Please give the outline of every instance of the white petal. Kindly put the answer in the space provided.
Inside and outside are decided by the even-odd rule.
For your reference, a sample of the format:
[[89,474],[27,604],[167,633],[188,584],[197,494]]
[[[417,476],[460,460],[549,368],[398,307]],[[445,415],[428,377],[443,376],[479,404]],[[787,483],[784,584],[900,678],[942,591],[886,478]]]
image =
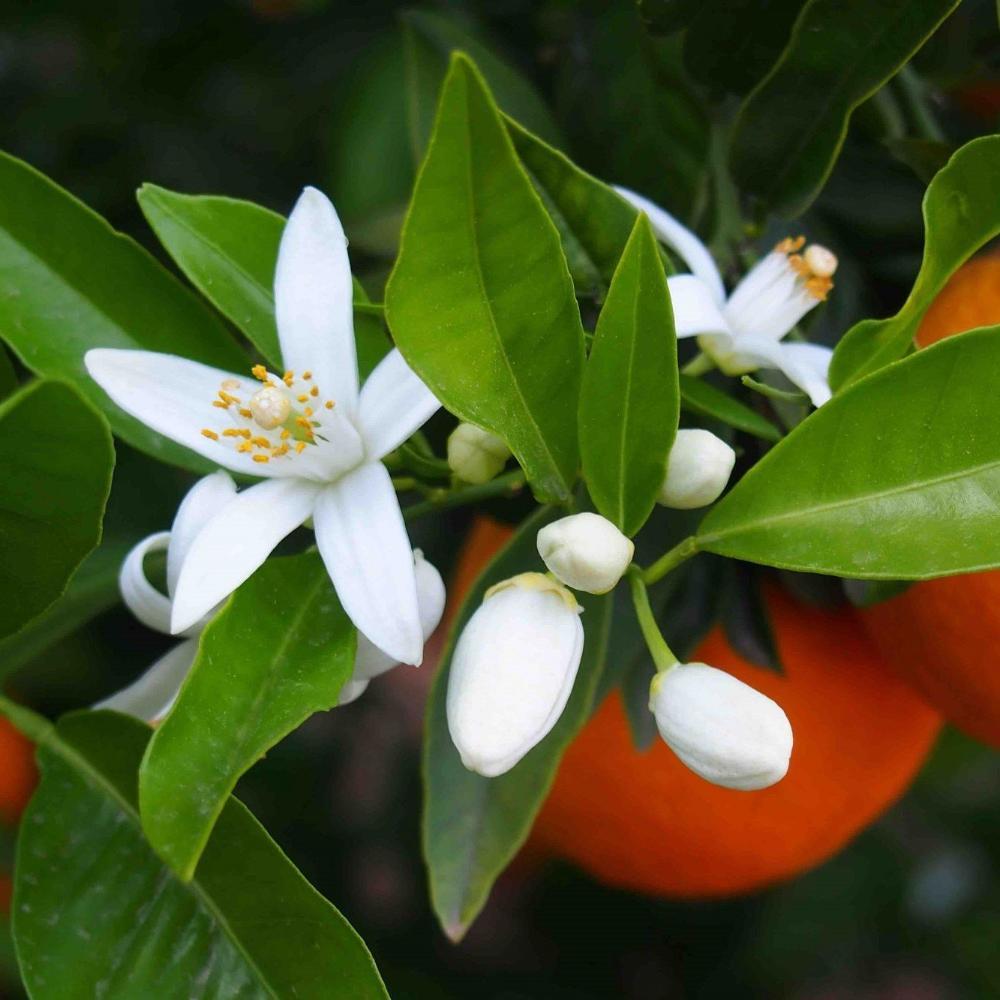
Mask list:
[[89,374],[119,407],[155,431],[228,469],[257,477],[273,476],[281,463],[275,463],[270,467],[253,462],[251,458],[204,436],[201,429],[218,427],[220,411],[212,406],[223,381],[248,379],[197,362],[171,355],[151,352],[101,348],[87,351],[84,361]]
[[667,281],[671,299],[677,338],[684,338],[706,333],[729,333],[729,325],[717,305],[708,286],[698,278],[692,275],[678,275],[669,277]]
[[314,519],[317,544],[343,607],[355,626],[386,654],[399,662],[417,664],[421,663],[423,642],[418,606],[413,557],[399,505],[388,472],[381,463],[371,463],[360,467],[324,489],[317,500]]
[[792,382],[808,395],[814,406],[819,406],[828,401],[831,395],[827,377],[832,352],[829,348],[810,344],[774,342],[767,338],[740,337],[737,342],[741,357],[754,360],[758,366],[779,369]]
[[367,380],[361,392],[358,421],[369,460],[378,460],[394,449],[425,423],[440,408],[440,403],[422,381],[412,370],[397,349],[393,349],[377,366]]
[[782,370],[790,380],[806,392],[814,406],[819,407],[831,398],[831,391],[829,385],[829,369],[833,353],[832,349],[819,345],[793,342],[789,343],[785,342],[780,345],[782,349]]
[[171,537],[170,532],[159,532],[144,538],[126,556],[119,573],[119,587],[123,601],[135,617],[148,627],[162,633],[170,634],[171,603],[168,597],[155,588],[147,579],[144,568],[144,557],[151,552],[167,551]]
[[352,678],[345,683],[341,689],[338,700],[338,707],[349,704],[356,700],[362,695],[369,685],[369,680],[364,679],[358,680]]
[[284,366],[299,375],[306,370],[311,370],[324,399],[332,398],[349,418],[357,411],[358,377],[353,322],[353,288],[345,234],[335,209],[327,197],[315,188],[306,187],[300,196],[283,231],[275,274],[275,310]]
[[[446,603],[445,587],[439,571],[424,558],[420,550],[414,550],[414,562],[420,622],[424,644],[430,638],[440,622]],[[389,656],[376,646],[360,631],[357,638],[357,650],[352,681],[369,680],[384,673],[398,665],[398,661]]]
[[161,657],[142,675],[135,682],[96,705],[96,709],[109,709],[134,716],[149,723],[162,717],[169,711],[196,656],[198,645],[197,639],[186,639],[173,647]]
[[578,611],[557,587],[540,574],[523,574],[484,600],[463,629],[453,656],[448,681],[446,711],[450,734],[466,768],[491,778],[509,770],[552,729],[566,705],[578,670],[585,638]]
[[184,559],[195,537],[210,519],[235,499],[237,490],[235,482],[226,472],[220,470],[201,479],[189,490],[179,506],[171,528],[167,559],[167,584],[169,593],[174,594]]
[[239,493],[231,503],[208,522],[191,543],[181,569],[173,602],[171,629],[176,633],[187,629],[252,575],[281,540],[310,516],[322,486],[302,479],[274,479],[253,486]]
[[644,197],[628,189],[616,186],[615,190],[636,208],[646,214],[657,237],[678,253],[696,277],[701,279],[709,289],[716,304],[720,306],[725,302],[725,291],[721,276],[708,249],[695,234],[667,212]]

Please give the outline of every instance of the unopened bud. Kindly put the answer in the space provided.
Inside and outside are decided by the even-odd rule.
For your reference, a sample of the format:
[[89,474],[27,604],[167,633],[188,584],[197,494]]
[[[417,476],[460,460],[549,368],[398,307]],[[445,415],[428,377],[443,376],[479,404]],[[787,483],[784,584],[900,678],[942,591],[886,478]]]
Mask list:
[[665,479],[657,501],[665,506],[677,509],[691,509],[707,505],[717,499],[727,484],[735,463],[735,453],[731,446],[709,431],[702,429],[680,429],[677,434],[669,455]]
[[[416,580],[418,611],[425,643],[439,624],[444,610],[446,598],[445,587],[440,574],[436,568],[424,558],[421,550],[415,549],[414,554],[414,567]],[[359,631],[353,676],[348,684],[371,680],[398,665],[398,661],[381,650]],[[346,704],[343,692],[339,704]],[[359,696],[365,688],[361,688],[354,697]],[[349,687],[345,683],[344,692]]]
[[544,527],[538,532],[536,541],[538,552],[546,566],[561,582],[574,589],[593,594],[603,594],[614,588],[631,562],[634,551],[634,544],[607,519],[594,513],[584,512],[562,518]]
[[765,788],[781,780],[788,770],[793,741],[791,726],[783,710],[772,700],[726,672],[701,663],[691,663],[676,666],[658,674],[651,684],[650,704],[660,735],[686,766],[710,783],[737,790],[755,790]]
[[447,458],[449,466],[458,478],[468,483],[478,485],[487,483],[500,473],[511,453],[505,442],[498,436],[469,423],[460,423],[450,435],[447,442]]
[[548,734],[562,713],[571,692],[582,655],[584,635],[577,604],[570,592],[541,573],[524,573],[493,587],[462,630],[452,660],[447,691],[447,717],[450,734],[466,768],[490,778],[508,771]]

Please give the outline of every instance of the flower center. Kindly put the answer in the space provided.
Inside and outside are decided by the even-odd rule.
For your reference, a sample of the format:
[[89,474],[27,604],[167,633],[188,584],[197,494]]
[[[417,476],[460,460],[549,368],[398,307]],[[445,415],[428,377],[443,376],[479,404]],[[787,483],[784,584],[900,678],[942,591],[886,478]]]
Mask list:
[[825,301],[833,286],[832,277],[838,268],[838,259],[834,253],[822,245],[814,244],[805,247],[805,238],[800,236],[795,238],[788,237],[775,246],[775,252],[785,254],[789,264],[798,276],[806,292],[819,301]]
[[240,379],[228,378],[222,382],[212,406],[225,412],[229,420],[229,425],[218,429],[210,427],[202,429],[202,436],[230,447],[241,453],[249,453],[254,461],[260,464],[300,454],[310,446],[326,440],[322,433],[322,421],[317,418],[317,406],[330,412],[335,408],[334,400],[321,401],[321,391],[313,381],[311,372],[305,371],[298,380],[293,372],[287,371],[280,378],[269,373],[263,365],[255,365],[251,373],[262,385],[251,393],[252,382],[246,388]]

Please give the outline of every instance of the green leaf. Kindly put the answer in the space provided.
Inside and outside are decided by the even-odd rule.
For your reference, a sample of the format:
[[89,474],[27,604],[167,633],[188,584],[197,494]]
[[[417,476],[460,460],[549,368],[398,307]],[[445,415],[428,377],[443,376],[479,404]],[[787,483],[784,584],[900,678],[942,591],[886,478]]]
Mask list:
[[115,453],[104,418],[71,386],[58,382],[36,382],[15,393],[0,405],[0,500],[0,594],[0,638],[14,633],[59,597],[76,568],[100,540],[103,512],[110,488]]
[[651,35],[666,35],[687,27],[694,19],[702,4],[702,0],[638,0],[638,8],[643,25]]
[[7,352],[0,346],[0,400],[7,398],[18,386],[18,378],[12,363]]
[[308,884],[242,804],[231,798],[225,806],[193,882],[184,884],[158,859],[143,838],[135,801],[136,771],[150,732],[142,723],[107,712],[68,715],[47,732],[38,750],[43,779],[25,815],[18,842],[13,927],[25,987],[36,1000],[87,1000],[96,996],[216,998],[225,997],[314,998],[384,998],[388,996],[367,947],[341,914]]
[[792,27],[806,0],[702,0],[689,26],[684,42],[684,64],[693,77],[713,90],[723,89],[738,94],[745,94],[766,75],[781,54],[788,41]]
[[567,499],[579,465],[575,422],[583,360],[583,333],[573,287],[556,230],[518,160],[498,112],[479,74],[465,56],[454,57],[442,94],[434,136],[418,178],[402,238],[400,254],[387,286],[386,313],[395,342],[409,363],[451,412],[503,437],[522,466],[539,500]]
[[134,241],[116,232],[100,217],[24,162],[0,153],[0,337],[7,341],[28,368],[41,375],[67,379],[106,414],[116,435],[156,458],[202,472],[212,467],[204,459],[158,435],[120,410],[87,375],[82,358],[89,348],[108,347],[159,351],[184,356],[229,370],[243,368],[246,359],[220,321]]
[[505,123],[522,165],[528,174],[559,233],[578,295],[603,299],[637,218],[638,212],[610,187],[582,170],[564,155],[507,117]]
[[185,880],[191,877],[214,824],[237,781],[264,753],[316,712],[335,707],[342,686],[352,673],[357,635],[339,603],[318,553],[307,553],[299,556],[269,560],[235,595],[203,632],[196,660],[174,706],[151,740],[140,773],[139,793],[144,831],[155,850]]
[[638,217],[597,322],[594,339],[584,373],[580,401],[579,428],[584,477],[597,510],[630,537],[647,521],[663,483],[667,460],[680,417],[676,341],[670,298],[655,236],[645,215]]
[[698,547],[727,556],[788,569],[862,579],[917,579],[989,569],[1000,565],[1000,540],[996,513],[1000,500],[1000,394],[1000,326],[957,336],[913,355],[853,385],[810,416],[762,459],[708,514],[697,533]]
[[924,314],[954,271],[977,249],[1000,232],[1000,136],[987,136],[972,141],[959,149],[928,186],[923,203],[925,242],[922,263],[909,297],[896,315],[886,320],[863,320],[848,331],[836,348],[830,370],[831,387],[837,390],[901,357],[909,350]]
[[403,33],[406,74],[407,114],[414,164],[419,163],[424,156],[433,131],[438,96],[449,67],[449,59],[454,51],[465,52],[476,65],[493,93],[500,108],[549,142],[560,146],[562,136],[548,109],[531,84],[454,19],[442,13],[413,9],[400,14]]
[[852,112],[900,69],[957,5],[959,0],[809,0],[795,24],[789,43],[771,71],[749,95],[737,118],[731,149],[731,167],[737,183],[747,192],[757,196],[768,210],[792,219],[806,210],[826,182],[844,140]]
[[[286,218],[251,202],[217,196],[195,196],[176,193],[147,183],[139,190],[138,199],[146,218],[169,253],[196,288],[246,335],[273,369],[283,368],[275,318],[273,285],[277,254]],[[370,303],[356,280],[354,284],[355,328],[362,377],[366,376],[391,346],[383,328],[380,307]]]
[[454,626],[446,653],[434,682],[427,712],[424,751],[425,798],[423,837],[434,909],[446,933],[454,940],[460,939],[485,903],[493,883],[523,843],[552,783],[562,754],[594,708],[594,694],[603,669],[612,597],[582,596],[585,640],[583,658],[568,705],[551,733],[506,774],[490,780],[465,769],[449,735],[446,716],[446,695],[451,656],[460,630],[480,604],[488,587],[509,576],[542,567],[535,548],[535,532],[559,514],[544,508],[525,521],[512,540],[485,569],[465,599]]
[[775,425],[752,409],[714,386],[694,376],[682,374],[678,377],[682,409],[713,419],[767,441],[779,441],[782,433]]

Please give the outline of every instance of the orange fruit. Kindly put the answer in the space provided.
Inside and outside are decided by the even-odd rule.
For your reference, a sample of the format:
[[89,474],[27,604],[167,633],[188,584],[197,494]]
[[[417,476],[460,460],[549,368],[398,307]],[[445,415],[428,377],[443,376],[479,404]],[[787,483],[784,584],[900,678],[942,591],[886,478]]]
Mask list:
[[5,718],[0,717],[0,823],[10,826],[16,822],[31,796],[37,783],[38,776],[34,758],[34,746]]
[[[569,858],[603,882],[629,889],[673,896],[719,896],[744,892],[799,873],[835,853],[904,791],[926,756],[940,727],[940,716],[887,668],[852,608],[822,610],[800,605],[775,589],[766,596],[786,674],[780,675],[743,661],[716,628],[692,657],[724,669],[778,701],[791,719],[796,740],[788,776],[775,787],[755,792],[740,792],[712,786],[689,771],[659,738],[647,754],[634,749],[620,697],[612,693],[569,748],[527,848],[531,854]],[[511,534],[510,529],[480,517],[467,538],[451,587],[456,605],[484,565]]]
[[692,658],[724,669],[777,701],[791,720],[795,740],[789,773],[777,786],[744,793],[711,785],[688,770],[659,738],[647,754],[634,749],[620,696],[612,694],[566,752],[553,788],[532,833],[537,846],[571,860],[603,882],[636,891],[680,897],[726,896],[749,891],[805,871],[836,853],[904,791],[923,762],[940,727],[940,717],[887,669],[851,609],[825,610],[800,605],[776,589],[766,596],[785,672],[783,676],[748,663],[730,647],[720,628],[713,631]]
[[[943,578],[916,584],[899,597],[865,610],[863,620],[893,668],[961,729],[986,742],[1000,747],[1000,672],[996,662],[1000,645],[1000,570]],[[964,265],[952,277],[926,314],[915,339],[922,347],[968,329],[1000,323],[1000,256],[982,256]]]

